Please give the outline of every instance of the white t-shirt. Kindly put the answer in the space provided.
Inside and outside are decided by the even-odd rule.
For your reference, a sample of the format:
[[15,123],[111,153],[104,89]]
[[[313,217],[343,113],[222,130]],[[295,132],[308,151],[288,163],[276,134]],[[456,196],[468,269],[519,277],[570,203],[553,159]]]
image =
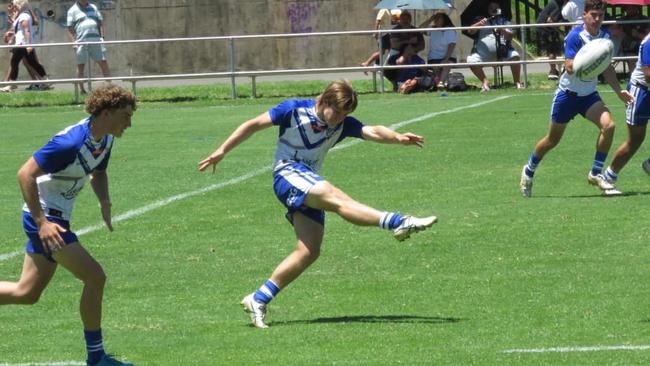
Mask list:
[[[429,47],[428,60],[436,59],[434,60],[443,59],[447,55],[448,45],[457,43],[457,36],[456,31],[450,30],[444,31],[429,31]],[[450,57],[456,58],[455,47]]]
[[[15,45],[24,45],[33,43],[33,32],[32,27],[33,23],[31,14],[27,11],[26,11],[19,14],[19,15],[13,23],[13,27],[16,32],[15,35]],[[30,35],[30,40],[26,40],[24,32],[21,24],[24,19],[28,22],[28,28]]]
[[584,5],[584,0],[569,0],[562,8],[562,17],[569,22],[578,22],[582,23],[583,19]]

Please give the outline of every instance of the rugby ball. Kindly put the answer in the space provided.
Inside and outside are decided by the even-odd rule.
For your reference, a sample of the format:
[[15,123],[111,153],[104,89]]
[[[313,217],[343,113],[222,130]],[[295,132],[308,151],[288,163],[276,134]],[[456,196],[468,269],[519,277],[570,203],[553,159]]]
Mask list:
[[573,64],[573,69],[576,76],[582,80],[590,80],[594,79],[606,69],[610,64],[613,56],[614,46],[611,40],[602,38],[598,38],[587,43],[579,50],[574,59]]

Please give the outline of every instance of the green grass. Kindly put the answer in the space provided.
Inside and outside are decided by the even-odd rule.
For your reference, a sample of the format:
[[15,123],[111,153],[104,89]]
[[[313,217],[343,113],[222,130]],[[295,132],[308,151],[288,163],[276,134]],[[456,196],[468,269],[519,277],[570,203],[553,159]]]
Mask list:
[[[437,213],[440,223],[401,244],[379,228],[358,228],[329,213],[321,258],[270,305],[269,330],[252,329],[237,302],[260,285],[295,245],[295,236],[283,217],[284,211],[272,193],[270,172],[177,202],[116,224],[115,233],[99,230],[80,237],[82,242],[103,265],[108,275],[103,325],[107,350],[140,365],[242,365],[246,364],[323,365],[646,365],[649,350],[518,354],[503,353],[507,349],[650,344],[648,217],[650,182],[638,165],[650,152],[646,143],[620,175],[619,187],[629,195],[605,199],[585,181],[593,156],[597,129],[579,117],[571,123],[561,144],[545,158],[538,171],[533,198],[523,200],[518,191],[519,173],[534,144],[546,131],[552,91],[499,89],[484,96],[478,93],[395,95],[363,94],[355,116],[366,122],[386,125],[502,97],[508,99],[429,118],[400,129],[424,135],[427,145],[422,149],[364,143],[329,153],[322,174],[357,200],[379,208],[421,215]],[[233,179],[271,164],[277,130],[264,130],[230,153],[213,175],[197,173],[195,164],[219,145],[238,124],[278,103],[279,98],[141,104],[132,126],[116,144],[109,170],[114,211],[117,215],[171,196]],[[61,269],[36,306],[0,306],[0,364],[85,359],[78,309],[81,284]],[[54,133],[84,116],[80,106],[3,109],[0,151],[0,254],[21,250],[24,242],[19,213],[22,202],[14,174],[25,159]],[[100,213],[90,187],[78,199],[72,227],[78,229],[100,223]],[[603,95],[619,125],[615,147],[624,139],[623,107],[611,92]],[[0,262],[0,279],[16,280],[21,272],[21,257]]]
[[[230,84],[217,83],[210,85],[198,85],[171,87],[137,87],[137,97],[140,102],[151,103],[189,103],[211,105],[216,101],[225,101],[229,104],[232,100]],[[26,107],[72,106],[76,105],[73,91],[54,89],[49,91],[6,93],[0,93],[0,112],[3,108]],[[256,95],[260,98],[285,98],[306,97],[318,95],[329,82],[323,81],[297,81],[267,82],[263,81],[256,84]],[[529,74],[529,85],[537,89],[554,89],[556,84],[548,81],[545,74]],[[248,82],[243,82],[239,80],[237,86],[237,97],[242,100],[238,103],[250,103],[247,99],[252,99],[252,85]],[[352,83],[359,94],[368,94],[373,93],[372,80],[353,80]],[[480,87],[478,80],[472,76],[468,76],[466,81]],[[385,86],[386,90],[390,91],[390,84],[386,79]],[[510,83],[511,78],[508,74],[506,78],[506,84]],[[491,71],[487,70],[488,74],[491,78]],[[376,86],[379,90],[379,79]]]

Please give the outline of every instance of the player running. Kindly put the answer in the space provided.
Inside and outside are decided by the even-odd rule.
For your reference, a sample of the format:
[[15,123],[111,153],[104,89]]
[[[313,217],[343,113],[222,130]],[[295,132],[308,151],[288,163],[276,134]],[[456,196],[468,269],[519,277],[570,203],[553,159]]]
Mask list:
[[[646,35],[640,46],[638,59],[635,68],[631,74],[627,89],[635,97],[635,102],[627,106],[626,114],[626,121],[628,129],[628,138],[617,150],[610,164],[605,173],[606,180],[612,184],[616,183],[620,172],[637,151],[645,139],[646,133],[646,129],[650,115],[650,96],[648,93],[648,86],[650,82],[650,35]],[[642,163],[642,168],[646,173],[650,174],[650,158]]]
[[[520,191],[524,197],[530,197],[532,193],[533,177],[538,166],[545,155],[559,143],[569,122],[578,114],[593,122],[599,130],[594,161],[591,169],[587,176],[589,184],[595,185],[606,194],[615,194],[621,192],[616,191],[615,186],[606,179],[602,173],[602,169],[613,140],[615,125],[607,106],[603,102],[596,90],[597,82],[597,76],[589,80],[582,80],[575,75],[573,68],[573,60],[580,48],[593,39],[604,38],[609,38],[609,33],[601,26],[604,19],[607,3],[602,0],[586,0],[583,15],[584,23],[572,29],[565,39],[565,63],[563,72],[551,106],[551,117],[548,134],[538,141],[527,163],[522,169],[520,181]],[[607,82],[623,102],[628,105],[634,101],[634,97],[626,90],[621,90],[613,67],[610,64],[603,74]]]
[[421,147],[424,141],[423,137],[410,133],[397,133],[383,126],[368,126],[350,116],[357,106],[357,94],[347,81],[337,81],[330,84],[316,100],[288,100],[266,112],[242,124],[230,136],[217,150],[198,164],[199,171],[204,171],[211,166],[214,173],[217,164],[233,149],[255,133],[274,125],[279,127],[279,139],[277,143],[273,173],[275,194],[287,209],[286,217],[293,226],[298,240],[296,249],[278,265],[270,277],[259,289],[242,300],[243,307],[250,315],[254,327],[266,328],[265,318],[267,305],[276,295],[305,271],[319,256],[324,233],[325,211],[334,212],[351,223],[363,226],[377,226],[391,231],[397,240],[405,240],[413,233],[426,229],[438,221],[435,216],[420,218],[402,215],[396,212],[382,212],[356,201],[320,176],[319,171],[327,153],[331,148],[346,137],[354,137],[381,143],[387,143]]
[[132,366],[132,364],[119,362],[104,352],[101,324],[103,292],[106,276],[101,266],[80,243],[69,222],[75,200],[88,178],[99,201],[102,217],[109,230],[113,230],[111,219],[111,201],[109,196],[107,168],[115,136],[120,138],[125,130],[131,126],[131,117],[136,108],[136,101],[132,93],[113,84],[95,89],[86,101],[86,110],[90,116],[60,132],[28,159],[17,173],[25,204],[23,210],[23,227],[28,238],[22,273],[18,282],[0,282],[0,304],[35,304],[52,278],[59,264],[83,282],[84,286],[80,303],[80,310],[88,355],[87,366]]

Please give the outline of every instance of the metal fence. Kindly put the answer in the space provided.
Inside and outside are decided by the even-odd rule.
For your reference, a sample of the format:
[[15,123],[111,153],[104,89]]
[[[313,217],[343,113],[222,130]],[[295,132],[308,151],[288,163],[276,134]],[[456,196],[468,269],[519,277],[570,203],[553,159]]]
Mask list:
[[[278,34],[176,38],[171,38],[72,43],[74,42],[34,44],[29,46],[34,48],[45,47],[69,47],[75,45],[97,44],[114,45],[179,42],[198,41],[224,41],[228,43],[229,57],[228,71],[220,72],[144,75],[135,76],[131,75],[104,77],[92,77],[90,61],[86,69],[86,78],[47,79],[46,84],[68,84],[73,83],[75,87],[75,100],[79,101],[79,91],[76,85],[81,82],[89,84],[89,90],[92,82],[119,80],[130,83],[134,92],[136,92],[136,83],[144,81],[204,79],[217,78],[229,78],[231,85],[231,95],[233,99],[237,98],[236,89],[237,85],[236,78],[246,77],[251,79],[252,91],[252,96],[257,98],[256,87],[256,78],[266,76],[312,74],[318,74],[338,72],[373,72],[373,88],[375,92],[385,92],[385,85],[383,75],[384,71],[389,69],[424,68],[431,68],[431,64],[419,65],[386,65],[382,61],[378,65],[366,67],[360,66],[348,67],[314,68],[271,70],[238,70],[235,55],[237,41],[249,39],[263,39],[309,37],[330,37],[350,35],[367,35],[378,34],[378,38],[387,33],[412,33],[414,29],[402,29],[398,30],[375,30]],[[509,65],[518,64],[522,65],[522,72],[524,87],[528,84],[528,78],[527,65],[538,63],[563,63],[563,57],[555,60],[530,60],[527,55],[526,48],[526,29],[534,28],[539,26],[550,27],[560,27],[571,26],[580,23],[546,23],[544,24],[514,24],[503,26],[431,28],[418,28],[417,32],[442,31],[449,30],[460,31],[470,29],[486,29],[509,28],[519,33],[522,50],[521,59],[517,61],[502,61],[475,63],[462,63],[436,64],[435,67],[467,68],[471,66],[491,66],[497,68]],[[642,21],[607,21],[602,24],[629,24],[650,23],[650,19]],[[35,84],[31,81],[0,82],[5,85],[24,85]],[[28,46],[2,45],[0,50]],[[615,57],[614,61],[633,59],[637,57]],[[383,50],[380,49],[381,60],[383,61]],[[377,75],[379,75],[379,90],[377,86]]]

